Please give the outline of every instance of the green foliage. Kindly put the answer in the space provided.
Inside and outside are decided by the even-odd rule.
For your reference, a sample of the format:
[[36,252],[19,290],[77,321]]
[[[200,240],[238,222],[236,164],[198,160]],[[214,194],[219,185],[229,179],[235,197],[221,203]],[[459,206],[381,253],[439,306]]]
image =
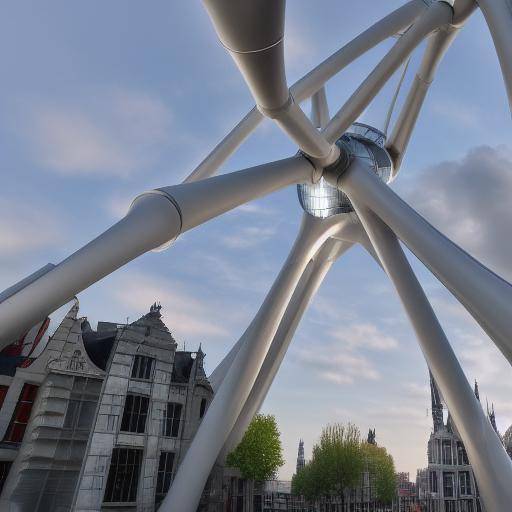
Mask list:
[[322,432],[319,443],[313,447],[313,459],[292,479],[292,486],[295,492],[304,495],[308,500],[332,494],[342,495],[344,490],[356,486],[360,480],[364,465],[364,459],[361,447],[360,433],[357,427],[349,423],[348,425],[336,424],[325,427]]
[[292,478],[292,493],[302,495],[308,500],[313,500],[322,496],[339,495],[343,499],[344,491],[361,485],[362,472],[368,471],[371,480],[375,481],[376,499],[382,503],[391,503],[395,493],[395,470],[393,460],[383,447],[367,443],[362,441],[357,427],[350,423],[346,425],[340,424],[330,425],[324,428],[319,441],[313,448],[312,459]]
[[365,455],[367,468],[371,477],[375,478],[375,483],[377,499],[382,503],[391,503],[395,494],[396,486],[395,466],[392,456],[388,454],[385,448],[370,444],[364,443],[363,448]]
[[284,463],[280,438],[280,434],[274,416],[258,414],[253,419],[240,443],[227,457],[226,462],[228,466],[238,468],[241,472],[243,478],[259,481],[267,480],[275,477],[277,471]]

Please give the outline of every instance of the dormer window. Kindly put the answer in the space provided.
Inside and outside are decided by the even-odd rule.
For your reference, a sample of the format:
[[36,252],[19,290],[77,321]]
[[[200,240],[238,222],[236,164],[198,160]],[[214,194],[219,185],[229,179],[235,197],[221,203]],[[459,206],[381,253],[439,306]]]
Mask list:
[[141,355],[136,355],[134,359],[131,376],[132,378],[144,380],[151,380],[153,375],[154,359],[150,357]]

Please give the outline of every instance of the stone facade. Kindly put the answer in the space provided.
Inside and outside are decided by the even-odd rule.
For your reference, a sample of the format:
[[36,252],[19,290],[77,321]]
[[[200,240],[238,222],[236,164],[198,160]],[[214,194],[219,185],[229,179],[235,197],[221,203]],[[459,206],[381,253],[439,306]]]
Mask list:
[[[175,472],[191,441],[213,395],[203,367],[204,355],[200,348],[197,352],[179,351],[171,333],[161,320],[160,306],[153,305],[149,313],[132,324],[122,325],[100,322],[96,331],[92,330],[86,318],[78,318],[78,303],[75,303],[53,335],[41,355],[26,368],[18,367],[14,377],[0,376],[0,385],[6,383],[9,387],[0,410],[0,475],[3,485],[0,501],[0,510],[22,512],[66,512],[70,510],[93,512],[104,510],[152,512],[169,487]],[[12,443],[13,426],[25,429],[22,439]],[[24,406],[28,412],[27,419],[20,412]],[[25,423],[17,426],[16,418]]]
[[[436,383],[430,374],[432,406],[433,429],[428,442],[428,467],[417,472],[417,487],[418,501],[422,512],[481,512],[484,508],[480,501],[477,484],[463,444],[449,413],[445,422],[442,402]],[[475,382],[475,394],[479,400],[478,386]],[[493,410],[490,422],[495,426]]]

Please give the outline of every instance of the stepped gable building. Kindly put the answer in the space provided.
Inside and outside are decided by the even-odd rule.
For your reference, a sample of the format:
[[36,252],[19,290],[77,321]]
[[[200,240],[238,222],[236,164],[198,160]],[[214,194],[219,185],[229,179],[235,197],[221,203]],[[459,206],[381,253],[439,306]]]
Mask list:
[[[200,349],[196,352],[178,351],[176,342],[161,318],[160,305],[154,304],[146,315],[128,326],[99,321],[97,330],[93,330],[87,320],[78,316],[77,300],[37,358],[20,361],[18,355],[0,357],[0,389],[7,389],[0,404],[0,510],[22,512],[85,512],[114,510],[152,512],[166,494],[178,465],[188,447],[213,396],[213,392],[203,369],[204,354]],[[16,361],[5,361],[9,357],[16,357]]]
[[[430,373],[433,429],[428,442],[428,467],[417,471],[417,493],[422,512],[480,512],[484,509],[479,498],[478,486],[463,443],[461,440],[451,416],[448,411],[446,423],[444,419],[444,413],[442,400],[434,378]],[[488,417],[497,435],[501,438],[496,426],[494,405],[491,410],[487,409]],[[475,395],[480,402],[478,385],[475,380]]]

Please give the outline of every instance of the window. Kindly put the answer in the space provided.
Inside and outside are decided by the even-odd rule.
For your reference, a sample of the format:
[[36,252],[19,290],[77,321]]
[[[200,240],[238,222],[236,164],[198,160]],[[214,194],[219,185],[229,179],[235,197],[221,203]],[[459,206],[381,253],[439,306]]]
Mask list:
[[443,464],[450,465],[452,464],[452,448],[451,441],[449,440],[443,440],[442,443],[442,458]]
[[156,500],[155,500],[157,504],[161,502],[169,490],[172,476],[173,465],[175,456],[174,452],[166,452],[162,451],[160,455],[158,471],[157,477],[156,496]]
[[123,503],[136,501],[137,489],[142,458],[142,450],[137,449],[119,448],[113,448],[112,457],[106,487],[104,498],[104,502],[118,502]]
[[121,426],[121,431],[140,433],[144,433],[149,404],[149,398],[137,395],[128,394],[126,398],[123,416]]
[[444,472],[443,475],[443,487],[444,497],[454,497],[454,474],[451,472]]
[[457,442],[457,463],[460,465],[468,465],[469,463],[466,451],[464,446],[461,442]]
[[469,471],[463,471],[459,473],[459,478],[460,494],[463,495],[470,495],[471,493],[471,484],[470,475]]
[[8,442],[19,443],[23,440],[24,435],[30,416],[33,404],[37,394],[38,386],[25,383],[23,387],[10,423],[4,438],[4,441]]
[[0,461],[0,495],[1,493],[4,485],[9,473],[9,471],[12,465],[12,462],[8,461]]
[[445,500],[445,512],[456,512],[456,502],[454,501]]
[[96,404],[94,402],[71,399],[69,402],[63,427],[64,429],[81,430],[89,431],[93,422],[96,408]]
[[253,508],[254,512],[261,512],[262,510],[262,496],[259,494],[253,496]]
[[462,512],[473,512],[473,501],[471,500],[461,500],[460,505],[461,505],[460,510]]
[[131,377],[138,379],[149,380],[152,378],[154,359],[147,356],[136,355],[134,359],[134,363],[132,369]]
[[437,493],[438,491],[438,480],[436,471],[431,471],[430,474],[430,491],[434,493]]
[[207,400],[204,398],[202,398],[200,406],[200,410],[199,417],[202,418],[203,418],[204,414],[206,410]]
[[4,385],[0,386],[0,409],[2,408],[3,404],[9,388],[8,386],[2,386]]
[[168,437],[178,437],[181,418],[182,404],[170,402],[167,405],[165,421],[164,426],[164,435]]

